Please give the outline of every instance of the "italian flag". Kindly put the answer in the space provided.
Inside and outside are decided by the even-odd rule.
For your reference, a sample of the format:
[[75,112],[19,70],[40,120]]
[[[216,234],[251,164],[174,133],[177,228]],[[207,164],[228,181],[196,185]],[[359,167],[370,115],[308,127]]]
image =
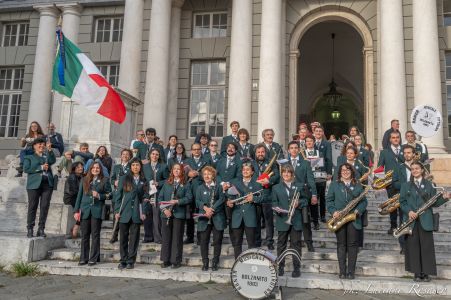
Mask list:
[[61,30],[57,30],[57,34],[59,46],[53,70],[52,89],[84,106],[90,110],[94,111],[107,118],[118,123],[123,123],[126,116],[126,111],[125,106],[119,94],[109,84],[95,65],[80,49],[64,36]]

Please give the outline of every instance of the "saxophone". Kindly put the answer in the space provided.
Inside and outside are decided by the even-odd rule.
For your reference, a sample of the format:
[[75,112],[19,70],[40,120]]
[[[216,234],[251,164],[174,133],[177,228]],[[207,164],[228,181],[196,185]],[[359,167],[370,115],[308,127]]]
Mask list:
[[[444,195],[446,191],[444,187],[436,187],[434,188],[440,190],[439,192],[432,197],[419,208],[416,212],[417,216],[418,215],[417,219],[436,203],[440,197]],[[397,228],[393,231],[393,236],[396,238],[400,237],[400,236],[408,234],[408,235],[412,235],[412,230],[411,226],[416,220],[416,219],[409,219],[408,221],[404,222]]]
[[294,216],[295,210],[297,206],[299,201],[300,193],[297,189],[297,187],[296,187],[292,200],[291,199],[290,204],[288,212],[288,218],[285,222],[286,224],[291,225],[292,225],[292,217]]
[[400,203],[399,201],[400,195],[399,193],[395,194],[395,195],[379,205],[378,208],[378,210],[379,214],[384,215],[390,214],[392,212],[396,210],[400,207]]
[[387,172],[383,178],[379,178],[374,180],[372,184],[372,188],[376,190],[380,190],[385,188],[389,186],[392,182],[393,170],[391,170]]
[[332,217],[327,223],[327,227],[331,232],[335,232],[348,222],[355,221],[357,216],[355,212],[351,212],[359,203],[369,191],[371,187],[367,186],[366,186],[363,192],[357,197],[352,200],[347,204],[345,208],[340,211],[339,210],[339,215],[336,219]]
[[358,160],[364,168],[366,168],[368,171],[362,175],[360,179],[359,178],[360,183],[361,183],[367,180],[369,176],[373,171],[374,167],[365,166],[365,164],[363,164],[363,163],[359,158]]

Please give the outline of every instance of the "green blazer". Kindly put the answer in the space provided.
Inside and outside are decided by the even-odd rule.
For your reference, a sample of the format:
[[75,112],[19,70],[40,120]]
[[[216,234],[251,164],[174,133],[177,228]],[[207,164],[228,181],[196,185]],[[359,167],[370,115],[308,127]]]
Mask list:
[[46,160],[49,165],[48,173],[48,178],[49,186],[53,188],[53,176],[52,171],[50,166],[56,162],[56,159],[53,151],[49,151],[47,155],[38,156],[35,152],[34,154],[25,156],[23,164],[23,168],[24,172],[28,174],[27,178],[27,182],[26,189],[38,189],[41,184],[43,174],[42,165],[45,164]]
[[170,158],[167,163],[167,166],[170,174],[170,172],[175,163],[179,163],[184,164],[187,158],[181,159],[179,162],[176,156],[175,158]]
[[394,170],[392,178],[392,186],[393,186],[395,190],[400,191],[402,184],[406,183],[411,180],[409,179],[411,178],[407,178],[407,167],[404,162],[400,164],[398,164]]
[[[353,199],[359,196],[364,190],[362,186],[359,182],[350,186],[351,193],[348,192],[343,182],[334,181],[330,184],[328,192],[326,196],[326,206],[327,210],[332,216],[334,212],[344,209],[347,204]],[[365,212],[367,205],[367,200],[365,196],[355,208],[360,216]],[[359,217],[353,222],[353,226],[358,230],[362,229],[362,225],[361,218]]]
[[369,151],[362,146],[359,148],[358,149],[358,159],[362,162],[365,167],[369,167],[371,161],[370,156],[370,155]]
[[118,164],[114,165],[110,175],[110,182],[113,188],[114,188],[114,183],[115,181],[120,179],[120,177],[126,174],[130,171],[130,165],[131,164],[127,163],[124,168],[122,165],[123,164]]
[[149,202],[143,200],[149,198],[149,196],[146,192],[145,186],[147,183],[145,180],[141,179],[137,185],[134,181],[132,190],[128,192],[124,192],[124,184],[125,176],[120,178],[117,191],[114,195],[113,200],[115,203],[115,213],[120,213],[119,223],[128,223],[131,219],[134,224],[141,224],[140,213],[146,214],[150,210]]
[[[302,155],[298,155],[297,160],[295,167],[295,181],[303,185],[307,184],[310,191],[313,196],[316,196],[317,194],[316,186],[315,181],[313,174],[313,172],[309,161],[303,159]],[[293,165],[291,156],[289,156],[288,159],[288,163],[292,165]]]
[[169,176],[169,171],[166,164],[164,163],[157,163],[155,167],[155,173],[152,168],[151,163],[149,163],[143,165],[143,171],[147,182],[149,182],[152,180],[156,181],[158,184],[157,188],[159,192],[163,186],[165,181]]
[[401,150],[399,155],[397,155],[392,151],[391,146],[387,149],[385,149],[380,152],[379,160],[378,161],[378,167],[383,166],[384,166],[384,171],[387,172],[396,168],[398,164],[404,162],[404,158]]
[[[273,142],[271,146],[272,148],[272,150],[268,149],[268,147],[266,148],[265,157],[268,161],[271,160],[275,153],[276,155],[277,153],[277,159],[282,159],[284,154],[282,145],[276,142]],[[262,143],[265,145],[267,144]]]
[[205,153],[207,154],[203,155],[204,161],[205,159],[208,163],[208,165],[213,167],[216,168],[216,165],[220,158],[222,158],[222,156],[218,153],[217,152],[213,158],[211,153]]
[[324,167],[321,168],[321,172],[322,171],[328,172],[326,173],[330,175],[332,174],[333,165],[332,158],[332,149],[331,145],[328,141],[323,139],[320,144],[318,148],[315,141],[314,149],[319,151],[319,156],[324,158]]
[[[409,181],[401,185],[400,199],[400,203],[403,213],[403,221],[405,222],[409,219],[408,214],[411,211],[416,212],[425,202],[421,196],[417,192],[415,187],[413,183]],[[432,208],[428,208],[419,218],[420,222],[422,228],[426,231],[433,231],[433,212]],[[429,180],[422,179],[419,189],[425,194],[426,201],[435,195],[438,192],[433,188],[433,184]],[[442,205],[448,201],[442,197],[440,197],[433,207],[437,207]],[[416,221],[413,221],[412,227],[414,226]]]
[[[217,184],[211,190],[205,185],[207,184],[203,184],[198,187],[195,199],[196,205],[199,210],[200,215],[201,214],[205,213],[204,206],[211,207],[215,210],[215,212],[212,218],[212,223],[217,230],[224,230],[226,226],[225,205],[225,196],[221,186]],[[209,218],[198,218],[197,229],[200,233],[201,232],[205,231],[209,222]],[[211,206],[211,193],[214,188],[214,194],[213,203]]]
[[216,165],[217,175],[217,181],[218,183],[225,182],[230,182],[232,179],[237,178],[241,178],[242,163],[240,158],[236,155],[235,156],[231,164],[227,169],[227,157],[224,157],[219,160]]
[[[98,179],[92,182],[86,195],[83,190],[83,179],[81,180],[74,211],[77,211],[81,209],[82,216],[80,217],[83,219],[88,219],[92,213],[93,218],[102,219],[102,210],[105,203],[105,200],[110,198],[111,194],[111,185],[107,176],[100,180]],[[99,193],[99,199],[92,197],[92,193],[93,189]]]
[[[172,211],[173,217],[180,219],[186,219],[186,205],[191,203],[193,196],[191,191],[191,187],[189,183],[181,184],[176,188],[175,193],[174,190],[174,186],[166,181],[163,186],[158,196],[157,201],[157,205],[163,201],[169,201],[175,199],[179,201],[178,205],[173,206]],[[167,219],[162,210],[160,214],[162,218]],[[174,198],[171,198],[174,193]]]
[[[208,165],[208,161],[203,157],[201,156],[198,161],[197,164],[193,157],[191,157],[186,160],[184,165],[188,165],[191,169],[199,172],[199,175],[191,179],[189,179],[191,185],[193,197],[196,193],[198,186],[202,184],[203,180],[201,172],[202,168]],[[185,173],[186,177],[189,174]]]
[[[273,187],[272,192],[272,207],[279,207],[288,210],[291,202],[293,198],[296,191],[300,191],[299,204],[295,211],[291,222],[294,230],[298,231],[302,230],[303,226],[302,215],[301,210],[308,205],[306,194],[304,190],[304,185],[297,182],[292,183],[288,194],[287,190],[287,186],[281,182]],[[276,229],[279,231],[287,231],[290,229],[290,225],[285,223],[288,219],[288,214],[276,214]]]
[[[256,208],[254,204],[258,204],[262,202],[263,198],[261,194],[259,195],[253,195],[253,203],[248,203],[240,205],[234,205],[232,211],[232,221],[231,228],[235,229],[240,227],[241,224],[244,220],[244,225],[247,227],[256,227],[257,223],[256,216]],[[240,195],[234,196],[229,196],[231,200],[245,195],[251,192],[255,192],[263,188],[261,185],[255,181],[254,177],[246,188],[242,180],[243,179],[235,179],[231,181],[231,184],[236,187]]]
[[242,159],[249,157],[253,159],[255,159],[255,154],[254,145],[248,142],[243,146],[238,142],[237,144],[238,146],[237,155]]
[[148,153],[152,151],[153,149],[157,149],[158,150],[160,154],[160,158],[166,163],[166,159],[163,147],[159,144],[153,143],[151,147],[149,149],[149,144],[147,144],[141,141],[135,141],[133,145],[133,149],[137,149],[138,151],[136,157],[140,159],[141,160],[147,160],[148,158]]

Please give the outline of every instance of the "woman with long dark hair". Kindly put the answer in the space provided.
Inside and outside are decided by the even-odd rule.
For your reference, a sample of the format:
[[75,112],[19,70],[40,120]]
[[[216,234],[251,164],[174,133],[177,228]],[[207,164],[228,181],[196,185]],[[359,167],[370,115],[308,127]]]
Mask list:
[[115,209],[115,216],[116,222],[119,222],[120,238],[120,262],[118,266],[119,269],[133,269],[136,259],[138,249],[140,233],[140,227],[142,223],[146,218],[145,214],[148,209],[148,202],[143,200],[148,198],[148,185],[145,178],[141,161],[137,158],[130,160],[130,172],[120,178],[118,189],[114,195]]
[[[417,212],[420,207],[438,192],[434,188],[433,183],[425,179],[425,167],[419,162],[414,162],[410,164],[411,177],[409,181],[401,185],[400,198],[400,203],[403,214],[404,223],[409,220],[415,220],[413,224],[411,235],[406,235],[405,246],[406,244],[405,255],[405,270],[414,274],[414,281],[418,282],[421,281],[428,282],[431,280],[430,275],[436,275],[437,273],[433,232],[433,213],[432,208],[428,208],[420,217]],[[443,194],[432,207],[437,207],[447,202],[451,195],[450,193]]]
[[186,182],[183,165],[175,163],[171,170],[169,178],[165,183],[159,195],[157,204],[161,210],[162,226],[162,241],[161,254],[162,268],[169,267],[172,263],[172,268],[177,268],[181,267],[183,251],[183,237],[186,214],[186,206],[192,202],[192,196],[190,183]]
[[42,129],[39,123],[35,121],[32,121],[30,125],[27,133],[20,141],[20,146],[24,149],[21,149],[19,155],[20,161],[20,165],[16,169],[19,173],[15,176],[18,177],[22,177],[23,171],[23,165],[25,156],[33,154],[34,152],[32,145],[35,139],[41,138],[45,136]]
[[[355,269],[358,251],[359,233],[358,231],[362,229],[362,222],[360,216],[365,212],[367,205],[366,197],[363,197],[354,209],[357,214],[356,220],[345,224],[335,232],[337,240],[337,254],[339,265],[339,279],[354,279]],[[336,219],[340,217],[340,211],[345,208],[348,203],[363,193],[364,189],[355,176],[355,171],[352,165],[348,163],[343,163],[338,170],[338,178],[331,183],[326,197],[327,211]]]
[[97,149],[93,159],[89,159],[86,164],[85,169],[86,170],[88,170],[93,161],[99,162],[103,168],[103,172],[104,176],[109,177],[110,177],[111,170],[113,165],[113,161],[111,157],[108,152],[107,148],[104,146],[99,146]]
[[[71,171],[65,183],[64,192],[64,204],[70,204],[74,210],[76,202],[81,180],[82,180],[84,167],[82,162],[74,162],[71,167]],[[81,222],[77,221],[71,229],[72,239],[77,237],[80,225]]]
[[[74,215],[75,220],[81,223],[81,233],[82,238],[80,260],[79,265],[83,265],[87,264],[90,266],[94,265],[100,260],[100,235],[103,211],[106,200],[110,198],[111,188],[108,177],[104,177],[102,166],[98,161],[91,164],[91,165],[86,175],[81,182],[74,210],[77,212]],[[90,243],[90,237],[91,239],[91,246]]]

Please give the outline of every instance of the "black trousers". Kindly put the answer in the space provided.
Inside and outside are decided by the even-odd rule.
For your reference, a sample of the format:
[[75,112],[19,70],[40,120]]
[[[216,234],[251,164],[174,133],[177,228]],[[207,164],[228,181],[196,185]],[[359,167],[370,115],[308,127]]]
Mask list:
[[203,264],[209,261],[208,255],[211,232],[213,232],[213,249],[214,247],[213,254],[213,262],[218,263],[221,251],[223,236],[224,231],[216,229],[213,224],[208,224],[205,231],[199,232],[200,236],[200,247]]
[[139,243],[140,233],[140,228],[141,224],[133,223],[131,219],[128,223],[119,223],[120,233],[120,262],[123,263],[134,264],[136,260]]
[[435,251],[433,235],[433,231],[425,231],[422,227],[420,222],[416,221],[412,231],[412,235],[407,235],[406,239],[405,260],[405,270],[412,273],[418,274],[423,273],[427,275],[437,275]]
[[244,225],[244,219],[241,224],[238,228],[231,228],[231,235],[232,243],[234,250],[235,260],[242,252],[242,247],[244,231],[246,234],[246,238],[248,245],[248,249],[255,248],[255,234],[256,228],[254,227],[248,227]]
[[[287,247],[288,237],[290,237],[290,244],[291,248],[292,248],[298,252],[300,257],[302,253],[301,245],[301,241],[302,231],[296,231],[291,225],[288,231],[278,231],[277,248],[277,254],[279,257],[281,253],[286,250]],[[300,269],[300,262],[293,257],[293,265],[295,269]],[[279,263],[279,268],[284,268],[285,264],[285,259]]]
[[273,245],[274,243],[274,216],[271,203],[264,203],[263,206],[263,211],[265,219],[266,239],[266,245]]
[[257,204],[255,205],[256,209],[256,217],[257,223],[255,233],[255,243],[256,247],[261,247],[262,243],[261,233],[262,227],[262,222],[264,217],[262,205],[261,204]]
[[153,207],[151,207],[150,211],[146,213],[146,217],[144,221],[143,220],[144,230],[144,239],[147,240],[154,240],[154,217],[153,210],[155,210],[155,208]]
[[[186,233],[187,239],[192,240],[194,240],[195,224],[193,217],[192,218],[193,209],[191,205],[188,205],[186,209],[187,209],[188,213],[187,211],[186,228]],[[189,214],[189,218],[188,216]]]
[[162,243],[160,259],[165,263],[179,264],[182,262],[183,248],[183,235],[184,231],[185,219],[170,218],[168,223],[166,219],[162,218]]
[[28,199],[27,225],[27,229],[32,229],[35,225],[36,213],[39,204],[40,206],[40,211],[38,227],[44,230],[50,204],[51,198],[53,192],[53,188],[49,186],[48,179],[46,176],[43,176],[41,183],[38,189],[27,189]]
[[154,242],[159,243],[163,242],[162,241],[161,226],[162,228],[162,220],[160,216],[160,211],[157,206],[152,206],[152,210],[153,230],[153,236]]
[[358,251],[358,244],[359,234],[357,229],[353,226],[352,221],[344,225],[336,232],[337,244],[337,255],[339,264],[340,274],[353,273],[354,275],[355,271],[356,263]]
[[95,218],[90,215],[89,218],[81,220],[81,248],[80,261],[84,262],[88,261],[92,262],[96,262],[100,260],[100,235],[102,220]]
[[312,233],[311,222],[307,222],[309,223],[304,223],[303,226],[302,232],[304,236],[304,240],[306,244],[312,244],[313,242],[312,237]]
[[319,217],[320,216],[321,218],[325,218],[326,207],[325,204],[325,198],[326,182],[316,182],[317,196],[318,200],[318,204],[315,205],[309,204],[310,208],[312,222],[316,224],[318,223]]

